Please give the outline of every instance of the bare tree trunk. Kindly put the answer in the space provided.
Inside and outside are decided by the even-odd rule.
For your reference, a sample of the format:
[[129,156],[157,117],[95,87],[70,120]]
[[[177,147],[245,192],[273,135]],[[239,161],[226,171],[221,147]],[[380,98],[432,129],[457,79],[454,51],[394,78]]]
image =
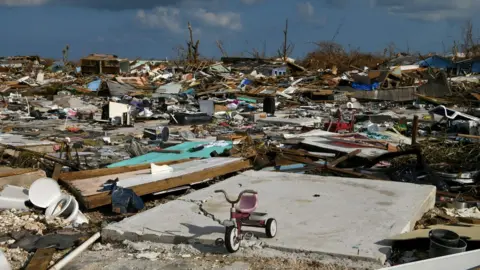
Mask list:
[[199,42],[201,41],[197,40],[194,44],[193,35],[193,31],[190,22],[188,22],[188,27],[190,40],[191,41],[187,42],[188,48],[188,54],[187,58],[189,62],[197,63],[199,56]]
[[217,40],[216,42],[217,46],[219,49],[223,57],[228,57],[227,53],[226,52],[223,47],[223,42],[221,40]]
[[288,55],[287,54],[288,47],[287,41],[288,43],[288,18],[286,21],[284,32],[283,30],[284,36],[283,53],[283,59],[286,63]]

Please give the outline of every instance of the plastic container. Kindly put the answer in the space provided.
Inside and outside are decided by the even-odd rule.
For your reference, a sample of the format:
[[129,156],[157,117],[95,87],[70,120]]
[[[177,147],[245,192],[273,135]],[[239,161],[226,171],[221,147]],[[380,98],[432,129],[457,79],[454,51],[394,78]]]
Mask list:
[[265,112],[269,114],[274,114],[275,112],[275,97],[265,97],[263,103],[263,112]]
[[212,117],[204,113],[197,114],[179,113],[175,113],[174,116],[180,125],[194,125],[210,123],[212,119]]
[[442,245],[455,247],[458,246],[458,243],[460,239],[460,236],[456,233],[452,231],[443,229],[434,229],[429,232],[429,238],[437,243]]
[[467,247],[467,243],[464,240],[460,239],[458,240],[457,244],[453,246],[443,245],[430,238],[430,245],[429,254],[430,258],[440,257],[443,256],[460,253],[465,252]]

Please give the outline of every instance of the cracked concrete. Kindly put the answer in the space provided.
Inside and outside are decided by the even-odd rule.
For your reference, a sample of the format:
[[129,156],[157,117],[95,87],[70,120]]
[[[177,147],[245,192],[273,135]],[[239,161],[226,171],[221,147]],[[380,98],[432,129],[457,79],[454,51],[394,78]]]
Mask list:
[[180,198],[179,200],[186,201],[184,202],[189,202],[197,204],[199,206],[199,210],[205,215],[203,216],[209,217],[214,221],[223,226],[223,220],[217,219],[214,214],[207,211],[203,206],[203,204],[207,202],[211,197],[205,200],[188,200]]
[[248,171],[242,174],[149,210],[117,223],[110,225],[103,229],[103,239],[110,241],[122,241],[126,239],[133,241],[149,241],[165,243],[193,243],[211,246],[218,244],[218,239],[223,239],[225,229],[219,222],[229,218],[230,206],[222,195],[213,193],[217,189],[223,189],[233,195],[245,189],[253,189],[259,193],[259,205],[258,212],[266,212],[278,220],[278,235],[272,239],[266,239],[264,229],[256,228],[247,228],[264,243],[260,246],[288,252],[310,252],[379,262],[383,263],[390,251],[387,239],[391,236],[411,230],[418,219],[429,209],[433,207],[435,199],[435,187],[394,182],[334,177],[326,177],[273,172]]

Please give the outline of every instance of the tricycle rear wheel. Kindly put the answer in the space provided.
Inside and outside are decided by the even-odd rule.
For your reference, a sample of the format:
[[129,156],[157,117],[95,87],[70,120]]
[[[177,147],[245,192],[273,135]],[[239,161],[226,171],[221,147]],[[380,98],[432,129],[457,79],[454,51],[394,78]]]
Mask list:
[[265,230],[266,231],[266,235],[268,238],[272,238],[276,236],[277,232],[277,223],[275,219],[273,218],[269,218],[266,223]]

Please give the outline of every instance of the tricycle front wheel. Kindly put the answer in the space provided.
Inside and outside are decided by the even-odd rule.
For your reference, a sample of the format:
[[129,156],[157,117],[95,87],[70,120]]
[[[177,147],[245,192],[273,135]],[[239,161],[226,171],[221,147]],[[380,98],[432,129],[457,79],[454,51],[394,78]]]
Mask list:
[[228,226],[230,227],[226,227],[225,236],[225,245],[227,249],[230,253],[233,253],[239,250],[240,246],[240,239],[238,234],[238,230],[237,228],[233,226]]

